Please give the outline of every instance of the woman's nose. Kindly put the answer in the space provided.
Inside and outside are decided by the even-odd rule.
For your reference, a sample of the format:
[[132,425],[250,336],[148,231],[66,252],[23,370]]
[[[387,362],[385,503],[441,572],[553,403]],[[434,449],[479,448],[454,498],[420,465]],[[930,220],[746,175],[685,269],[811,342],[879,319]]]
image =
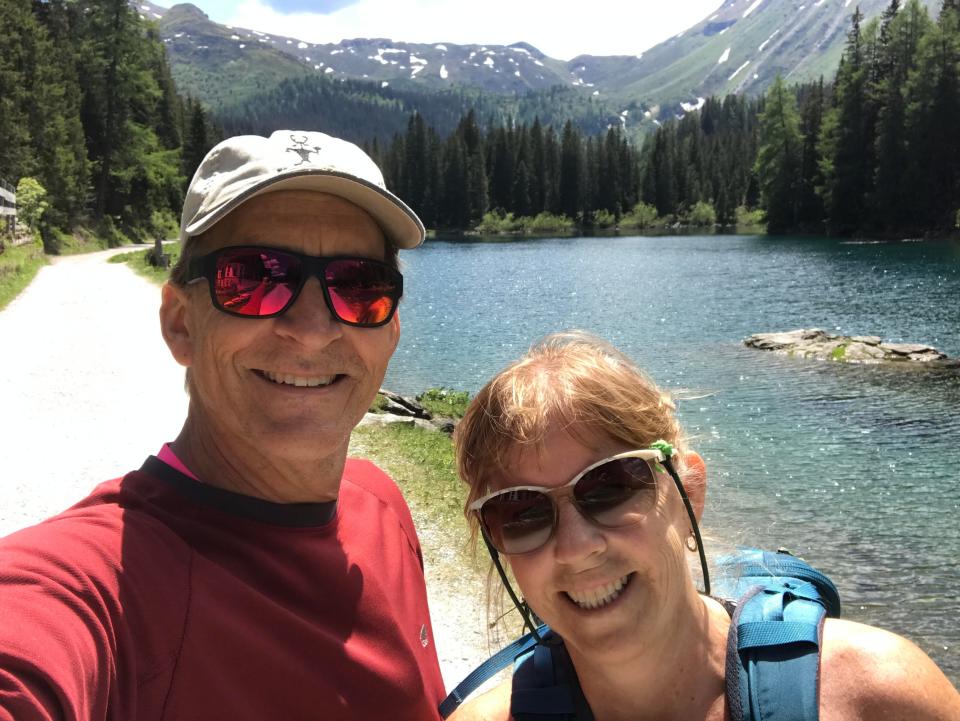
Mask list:
[[571,498],[558,499],[558,524],[554,538],[554,551],[556,559],[560,563],[573,566],[603,550],[606,546],[606,540],[603,529],[590,521],[581,513]]

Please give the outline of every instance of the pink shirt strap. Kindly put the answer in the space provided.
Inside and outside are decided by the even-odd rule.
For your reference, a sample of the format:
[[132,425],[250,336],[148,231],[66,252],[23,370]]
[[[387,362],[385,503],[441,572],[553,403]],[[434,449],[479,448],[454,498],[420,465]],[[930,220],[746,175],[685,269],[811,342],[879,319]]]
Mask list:
[[157,458],[181,473],[199,482],[199,478],[187,468],[174,452],[169,443],[164,443],[161,449],[157,454]]

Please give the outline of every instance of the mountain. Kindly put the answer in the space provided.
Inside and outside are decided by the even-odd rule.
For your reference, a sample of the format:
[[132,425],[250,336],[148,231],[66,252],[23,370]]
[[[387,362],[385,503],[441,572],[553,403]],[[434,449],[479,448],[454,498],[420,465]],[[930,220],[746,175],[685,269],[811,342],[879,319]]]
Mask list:
[[[696,25],[647,51],[630,68],[601,57],[582,56],[570,62],[581,66],[581,77],[613,95],[649,106],[661,105],[686,110],[702,102],[700,98],[731,93],[760,94],[766,90],[778,74],[790,83],[816,80],[821,75],[830,80],[836,72],[854,9],[858,4],[866,22],[880,15],[889,4],[887,0],[732,0]],[[921,0],[933,16],[939,8],[940,0]]]
[[[652,124],[658,118],[690,111],[711,95],[731,93],[761,94],[779,73],[792,83],[834,75],[854,8],[853,0],[729,0],[702,22],[637,56],[579,56],[567,62],[548,57],[529,44],[491,45],[422,44],[383,39],[356,38],[326,45],[216,24],[194,5],[180,4],[167,10],[145,0],[135,5],[144,17],[157,20],[178,87],[219,111],[271,91],[282,79],[322,78],[332,81],[363,81],[371,93],[398,91],[412,98],[448,92],[495,98],[489,104],[508,109],[518,98],[531,97],[534,108],[546,104],[541,99],[563,87],[563,102],[571,106],[570,114],[576,118],[578,105],[595,121],[601,117],[604,125],[618,123],[634,132]],[[858,0],[866,21],[880,14],[890,0]],[[941,0],[922,0],[934,14]]]

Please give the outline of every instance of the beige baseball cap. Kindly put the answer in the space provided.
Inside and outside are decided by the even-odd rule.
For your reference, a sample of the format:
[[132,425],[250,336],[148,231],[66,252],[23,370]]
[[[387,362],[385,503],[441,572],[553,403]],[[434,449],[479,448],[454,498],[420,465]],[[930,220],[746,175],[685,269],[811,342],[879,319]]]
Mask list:
[[310,190],[327,193],[346,199],[369,213],[382,229],[387,239],[399,248],[414,248],[423,242],[425,235],[424,225],[414,211],[386,188],[381,171],[369,156],[355,144],[319,132],[283,130],[274,132],[268,137],[251,135],[231,137],[221,142],[208,153],[192,178],[185,197],[181,219],[180,240],[184,244],[188,238],[203,233],[244,202],[255,196],[284,189]]

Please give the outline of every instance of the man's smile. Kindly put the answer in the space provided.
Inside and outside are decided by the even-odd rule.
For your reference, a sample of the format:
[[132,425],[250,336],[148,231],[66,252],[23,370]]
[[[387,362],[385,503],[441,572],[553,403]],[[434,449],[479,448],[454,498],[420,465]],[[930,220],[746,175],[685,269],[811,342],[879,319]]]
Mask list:
[[283,373],[266,370],[253,369],[258,376],[278,385],[286,385],[311,388],[320,387],[325,387],[330,385],[343,376],[339,374],[316,376],[297,375],[288,373]]

